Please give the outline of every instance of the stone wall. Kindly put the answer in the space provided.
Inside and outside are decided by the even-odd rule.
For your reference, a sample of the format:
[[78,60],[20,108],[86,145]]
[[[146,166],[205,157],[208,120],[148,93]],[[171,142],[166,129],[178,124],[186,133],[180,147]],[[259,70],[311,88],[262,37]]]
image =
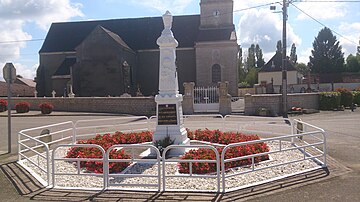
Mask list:
[[39,110],[38,105],[41,103],[48,102],[54,104],[54,111],[82,112],[90,112],[113,113],[117,113],[137,115],[155,115],[156,109],[156,105],[154,97],[87,97],[65,98],[41,98],[19,97],[15,97],[13,100],[13,106],[17,103],[24,101],[28,101],[31,105],[30,110]]
[[[275,116],[280,114],[281,108],[281,94],[271,94],[253,95],[247,94],[245,97],[245,115],[256,115],[259,108],[265,108],[269,110],[271,115]],[[290,110],[292,106],[299,107],[309,109],[319,109],[319,93],[302,93],[300,94],[288,94],[288,110]]]

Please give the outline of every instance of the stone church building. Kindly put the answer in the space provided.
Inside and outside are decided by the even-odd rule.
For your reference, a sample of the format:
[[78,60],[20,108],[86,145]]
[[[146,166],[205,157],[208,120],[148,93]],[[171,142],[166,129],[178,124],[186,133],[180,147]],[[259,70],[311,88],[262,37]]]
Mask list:
[[[159,64],[159,48],[155,42],[161,34],[163,27],[162,17],[148,17],[144,18],[120,19],[75,22],[53,23],[39,52],[40,56],[40,64],[37,70],[36,85],[39,96],[51,96],[51,92],[55,90],[57,96],[68,95],[71,86],[76,96],[90,97],[95,96],[119,96],[125,93],[134,94],[140,90],[143,95],[154,95],[158,93]],[[183,93],[183,82],[195,82],[196,86],[215,86],[221,81],[229,81],[229,94],[237,95],[237,86],[238,78],[237,67],[239,47],[233,22],[233,0],[200,0],[200,15],[194,15],[174,16],[172,30],[180,45],[176,48],[177,57],[176,61],[180,92]]]

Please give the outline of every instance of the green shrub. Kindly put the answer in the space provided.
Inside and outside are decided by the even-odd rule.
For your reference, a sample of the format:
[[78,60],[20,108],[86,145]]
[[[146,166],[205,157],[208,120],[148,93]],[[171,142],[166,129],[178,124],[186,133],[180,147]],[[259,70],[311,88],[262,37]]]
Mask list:
[[342,88],[338,89],[336,91],[341,93],[340,105],[344,106],[345,107],[350,107],[353,101],[353,96],[352,92],[349,91],[349,90]]
[[319,108],[322,110],[332,110],[338,108],[340,105],[341,94],[338,92],[322,92],[321,94],[320,92],[320,97]]
[[351,92],[353,93],[353,102],[358,105],[360,105],[360,91],[355,91]]

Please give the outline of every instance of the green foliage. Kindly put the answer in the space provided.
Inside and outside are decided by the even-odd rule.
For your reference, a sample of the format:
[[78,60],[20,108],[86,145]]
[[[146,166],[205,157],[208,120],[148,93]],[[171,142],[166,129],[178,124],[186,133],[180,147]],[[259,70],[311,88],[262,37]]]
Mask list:
[[339,92],[341,94],[340,99],[340,105],[344,106],[345,107],[350,107],[353,101],[353,96],[352,92],[351,92],[344,88],[340,88],[335,91]]
[[353,93],[353,102],[358,105],[360,105],[360,91],[355,91],[351,92]]
[[238,77],[239,81],[244,81],[246,76],[246,73],[244,67],[242,52],[242,48],[240,47],[238,58]]
[[164,139],[158,140],[154,142],[154,146],[158,148],[160,152],[161,156],[163,152],[166,147],[170,145],[174,144],[175,140],[176,139],[172,140],[169,135],[167,135]]
[[248,69],[256,67],[255,49],[255,45],[253,44],[252,43],[248,50],[248,54],[246,62],[247,69]]
[[302,63],[299,63],[295,65],[296,70],[304,76],[306,76],[310,70],[310,69],[306,64]]
[[312,56],[310,56],[310,67],[313,72],[318,73],[335,73],[340,72],[344,70],[344,53],[342,52],[342,48],[339,44],[339,42],[333,34],[331,30],[325,27],[319,32],[318,36],[314,39],[313,45]]
[[337,108],[340,106],[340,102],[341,96],[339,92],[322,92],[321,94],[320,92],[320,97],[319,108],[322,110],[332,110]]
[[257,69],[253,67],[254,68],[250,68],[246,76],[245,81],[246,82],[249,84],[250,84],[251,87],[255,85],[253,84],[256,84],[258,79],[258,71]]
[[277,43],[276,49],[277,48],[276,52],[278,53],[282,53],[282,41],[280,40],[278,40]]
[[357,55],[355,56],[351,54],[347,57],[346,62],[346,64],[345,68],[346,72],[360,72],[360,55]]
[[265,62],[263,56],[262,50],[258,44],[257,43],[255,49],[256,63],[256,67],[258,68],[262,68],[264,66]]
[[297,64],[297,60],[296,47],[294,42],[291,47],[290,57],[290,61],[294,64]]
[[245,81],[241,82],[238,84],[239,89],[240,88],[246,88],[251,87],[250,84]]

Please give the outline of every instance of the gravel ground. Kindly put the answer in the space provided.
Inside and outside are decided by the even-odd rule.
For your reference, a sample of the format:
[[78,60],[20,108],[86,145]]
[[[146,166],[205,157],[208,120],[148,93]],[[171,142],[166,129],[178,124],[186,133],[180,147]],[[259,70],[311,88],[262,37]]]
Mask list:
[[[318,165],[314,162],[309,160],[299,162],[258,171],[226,178],[226,189],[230,189],[259,182],[273,178],[279,177],[317,167]],[[184,174],[179,174],[178,172],[176,163],[168,163],[166,166],[166,175],[175,175],[179,177],[167,177],[166,182],[166,189],[208,190],[217,190],[217,178],[201,178],[200,175],[195,175],[197,178],[188,178],[180,177]],[[143,174],[152,175],[155,177],[125,177],[111,176],[109,182],[112,184],[122,188],[133,188],[132,184],[148,184],[157,185],[157,179],[158,167],[156,164],[144,163],[135,163],[122,172],[126,174]],[[99,188],[103,187],[103,179],[101,173],[100,176],[56,175],[56,186],[63,187]],[[281,152],[270,155],[270,160],[261,162],[255,166],[255,169],[300,159],[304,158],[304,154],[297,150],[293,150],[291,151]],[[61,173],[71,173],[76,174],[77,172],[75,165],[64,161],[55,161],[55,171]],[[27,161],[24,161],[24,164],[31,169],[42,178],[46,180],[46,174],[36,167]],[[227,176],[229,175],[251,170],[251,167],[238,167],[225,172]],[[45,168],[46,163],[45,159],[34,156],[30,158],[35,162],[39,162],[41,167]],[[280,147],[278,142],[267,142],[267,144],[270,148],[270,151],[276,150]],[[56,157],[64,157],[68,148],[66,148],[57,150]],[[289,142],[282,142],[282,147],[283,149],[292,147]],[[80,170],[80,174],[93,174],[84,170]],[[156,189],[156,187],[143,186],[138,189],[150,188]],[[120,186],[120,184],[125,184],[129,186]]]

